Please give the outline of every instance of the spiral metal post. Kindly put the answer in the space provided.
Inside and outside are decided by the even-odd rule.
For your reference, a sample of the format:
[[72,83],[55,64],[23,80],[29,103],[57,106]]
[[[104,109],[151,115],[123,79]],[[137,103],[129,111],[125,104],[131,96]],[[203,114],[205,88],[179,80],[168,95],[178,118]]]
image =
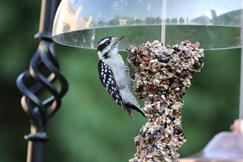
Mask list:
[[[17,81],[17,85],[19,89],[23,95],[21,99],[21,104],[23,109],[29,117],[31,125],[29,134],[25,136],[25,139],[28,140],[28,145],[27,162],[43,162],[44,156],[44,145],[48,138],[46,131],[47,127],[47,120],[51,117],[60,109],[62,97],[65,95],[68,89],[68,83],[59,70],[59,64],[55,54],[54,44],[51,37],[52,25],[55,13],[60,0],[42,0],[41,14],[40,21],[40,26],[39,33],[37,33],[35,37],[39,39],[40,41],[39,45],[35,53],[30,62],[29,69],[18,76]],[[45,99],[43,94],[45,94]]]

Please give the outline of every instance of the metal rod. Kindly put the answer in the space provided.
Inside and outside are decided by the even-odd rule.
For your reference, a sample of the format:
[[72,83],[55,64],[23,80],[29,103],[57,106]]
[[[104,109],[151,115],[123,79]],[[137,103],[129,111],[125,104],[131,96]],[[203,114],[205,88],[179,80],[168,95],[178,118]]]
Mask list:
[[239,119],[243,119],[243,50],[241,50],[241,63],[240,78],[240,99],[239,114]]
[[[243,11],[241,11],[241,63],[240,78],[240,99],[239,114],[239,119],[243,119]],[[243,7],[243,1],[241,1],[241,7]]]
[[162,13],[161,17],[161,21],[162,19],[161,24],[161,41],[163,44],[164,46],[166,42],[166,24],[167,10],[167,0],[162,0],[162,11],[161,15]]
[[60,2],[60,0],[42,0],[41,8],[40,21],[39,29],[39,33],[36,34],[36,37],[47,38],[51,38],[52,28],[53,22],[57,8]]
[[[60,0],[42,0],[40,22],[39,32],[34,36],[40,40],[39,46],[37,50],[31,60],[29,69],[23,73],[18,76],[17,81],[17,85],[19,89],[23,94],[21,101],[22,108],[26,113],[30,119],[31,124],[30,133],[24,137],[28,141],[27,162],[44,162],[44,148],[45,144],[48,140],[47,134],[46,132],[48,119],[54,115],[60,108],[61,104],[61,99],[66,93],[68,89],[68,84],[66,80],[62,75],[59,70],[59,64],[57,59],[55,55],[54,44],[52,40],[52,27],[55,13],[60,2]],[[47,91],[50,95],[47,99],[43,100],[41,99],[40,92],[44,92]],[[60,83],[61,87],[60,90],[53,84],[55,81]],[[49,76],[47,76],[46,71],[49,71]]]
[[[41,7],[40,22],[39,29],[39,33],[36,34],[35,37],[40,39],[41,40],[51,40],[52,32],[52,27],[55,14],[55,13],[60,2],[60,0],[42,0]],[[42,139],[43,138],[27,138],[28,142],[27,161],[28,162],[43,162],[44,158],[44,144],[45,144],[47,137],[46,133],[44,133],[46,137],[46,138]],[[31,134],[34,135],[32,134],[36,133],[36,129],[34,125],[31,125]],[[43,129],[45,130],[42,132],[45,132],[46,126],[46,124]]]
[[28,141],[28,149],[27,158],[27,162],[42,162],[44,161],[43,157],[44,159],[44,143],[40,141]]

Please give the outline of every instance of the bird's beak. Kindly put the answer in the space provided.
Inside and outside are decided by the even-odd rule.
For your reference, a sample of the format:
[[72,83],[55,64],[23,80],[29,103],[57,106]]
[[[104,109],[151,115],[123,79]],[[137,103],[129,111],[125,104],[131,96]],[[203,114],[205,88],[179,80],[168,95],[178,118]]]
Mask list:
[[126,36],[122,36],[120,38],[116,38],[116,37],[111,39],[113,39],[112,41],[113,43],[112,42],[113,46],[114,46],[118,45],[118,44],[120,41],[121,40]]

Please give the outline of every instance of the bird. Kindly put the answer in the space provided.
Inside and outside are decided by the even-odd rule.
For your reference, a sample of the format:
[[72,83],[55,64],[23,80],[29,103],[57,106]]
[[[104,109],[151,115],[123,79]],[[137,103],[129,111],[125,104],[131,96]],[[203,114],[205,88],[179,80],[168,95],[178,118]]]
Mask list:
[[136,98],[132,92],[132,79],[130,78],[129,69],[125,63],[121,55],[119,54],[118,49],[119,42],[124,38],[124,36],[120,37],[114,37],[110,36],[102,39],[98,42],[97,47],[97,52],[99,59],[98,66],[98,70],[99,78],[102,84],[118,105],[122,106],[125,111],[127,111],[128,115],[133,119],[132,110],[139,112],[142,116],[146,117],[144,112],[140,107],[138,102]]

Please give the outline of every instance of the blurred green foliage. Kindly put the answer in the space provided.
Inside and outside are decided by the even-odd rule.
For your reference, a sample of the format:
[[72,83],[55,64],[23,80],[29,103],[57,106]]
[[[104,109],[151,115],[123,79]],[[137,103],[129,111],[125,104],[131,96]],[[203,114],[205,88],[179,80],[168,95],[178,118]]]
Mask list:
[[[69,93],[64,97],[62,109],[59,112],[49,123],[48,133],[51,140],[47,145],[46,156],[46,161],[93,162],[123,162],[128,160],[132,156],[135,151],[135,146],[133,142],[133,138],[138,133],[140,126],[146,122],[139,114],[135,114],[135,120],[133,121],[115,104],[100,84],[97,73],[97,63],[98,59],[95,51],[70,48],[57,45],[57,52],[60,62],[62,71],[68,80],[70,85]],[[15,80],[18,74],[28,68],[28,63],[38,44],[38,40],[33,40],[33,35],[38,29],[38,25],[40,2],[27,0],[23,3],[17,3],[13,0],[7,1],[0,1],[0,15],[5,15],[0,17],[0,47],[1,51],[0,60],[0,71],[1,73],[0,84],[1,91],[0,96],[1,103],[0,114],[0,162],[25,161],[26,155],[26,142],[23,138],[23,135],[28,133],[29,121],[21,108],[19,100],[21,95],[15,85]],[[230,125],[238,116],[240,53],[240,49],[230,50],[206,52],[205,62],[205,66],[202,72],[195,75],[192,86],[188,91],[185,97],[185,103],[183,109],[183,125],[187,140],[181,151],[182,156],[187,156],[195,153],[202,149],[215,134],[219,132],[228,130]]]

